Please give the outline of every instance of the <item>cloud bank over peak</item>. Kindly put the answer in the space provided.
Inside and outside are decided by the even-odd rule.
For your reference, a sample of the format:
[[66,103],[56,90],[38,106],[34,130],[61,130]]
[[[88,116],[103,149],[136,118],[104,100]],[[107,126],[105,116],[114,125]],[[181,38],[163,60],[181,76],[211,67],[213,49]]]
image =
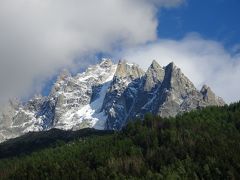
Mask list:
[[124,58],[136,63],[140,64],[146,69],[150,64],[153,59],[157,60],[159,64],[164,66],[173,61],[177,66],[181,68],[184,74],[199,88],[204,84],[209,85],[214,91],[218,95],[224,98],[225,102],[234,102],[240,99],[240,86],[239,82],[240,72],[240,54],[238,53],[232,54],[223,47],[221,43],[214,41],[208,40],[203,38],[199,35],[195,33],[191,33],[181,40],[180,41],[167,39],[158,41],[157,42],[131,49],[121,53]]
[[159,40],[157,36],[157,28],[159,24],[161,29],[161,23],[156,16],[158,10],[162,8],[173,8],[185,3],[185,0],[83,0],[0,0],[0,7],[0,104],[12,97],[16,96],[21,97],[26,96],[40,89],[43,81],[49,78],[63,68],[77,69],[76,64],[83,68],[93,63],[91,59],[86,57],[94,55],[95,53],[102,52],[117,58],[123,58],[137,63],[146,68],[154,58],[162,65],[166,65],[173,60],[193,82],[199,88],[204,84],[208,84],[218,95],[223,97],[228,103],[240,99],[240,86],[238,82],[240,75],[240,62],[239,45],[235,45],[230,53],[223,47],[221,43],[202,38],[199,34],[189,34],[184,38],[180,40],[162,39]]
[[[157,38],[156,30],[158,23],[156,16],[157,8],[164,7],[174,7],[179,5],[184,1],[180,0],[149,0],[151,1],[143,0],[138,1],[136,0],[71,0],[0,0],[0,85],[0,103],[13,96],[20,96],[36,90],[32,88],[34,83],[39,82],[49,77],[60,68],[72,65],[76,57],[81,57],[98,52],[110,52],[115,48],[127,48],[153,41]],[[90,62],[82,61],[82,66],[86,65]]]

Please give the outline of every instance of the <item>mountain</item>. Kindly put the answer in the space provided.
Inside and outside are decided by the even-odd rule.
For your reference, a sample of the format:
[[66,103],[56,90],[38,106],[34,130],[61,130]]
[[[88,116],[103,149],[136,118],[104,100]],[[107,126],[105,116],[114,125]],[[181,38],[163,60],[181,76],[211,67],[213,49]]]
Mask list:
[[223,100],[215,95],[209,87],[204,85],[199,92],[193,84],[181,71],[174,63],[170,63],[166,67],[162,67],[154,60],[148,69],[145,73],[138,65],[129,63],[125,61],[120,61],[117,65],[108,59],[103,59],[101,63],[91,66],[84,72],[80,73],[73,77],[68,71],[63,71],[59,76],[48,97],[36,96],[24,104],[15,100],[10,100],[8,105],[2,108],[0,116],[0,141],[16,137],[31,131],[41,131],[56,128],[66,130],[76,130],[85,128],[89,128],[113,130],[120,130],[129,120],[143,117],[145,113],[150,112],[155,115],[159,115],[163,117],[175,116],[182,113],[212,105],[217,106],[221,106],[225,104]]

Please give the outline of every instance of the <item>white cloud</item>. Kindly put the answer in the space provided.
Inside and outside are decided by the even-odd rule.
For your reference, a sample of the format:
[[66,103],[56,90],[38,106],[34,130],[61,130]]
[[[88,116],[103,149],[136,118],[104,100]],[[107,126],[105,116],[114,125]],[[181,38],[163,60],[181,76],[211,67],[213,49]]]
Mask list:
[[224,98],[225,102],[234,102],[240,100],[240,85],[239,81],[240,75],[240,54],[231,55],[231,53],[224,49],[224,47],[220,43],[213,41],[204,39],[197,34],[189,34],[183,39],[178,41],[172,40],[163,40],[143,46],[136,48],[130,49],[126,51],[121,54],[124,58],[141,65],[145,69],[149,66],[152,60],[155,59],[163,66],[167,65],[169,62],[173,61],[177,66],[181,68],[184,74],[199,88],[204,84],[208,84],[213,90],[216,94]]
[[228,102],[235,101],[240,99],[240,86],[238,82],[240,75],[240,65],[239,44],[232,49],[232,54],[225,50],[220,43],[204,39],[197,35],[189,35],[180,41],[168,40],[161,40],[157,42],[144,45],[148,42],[152,42],[156,41],[156,29],[159,22],[155,17],[157,8],[166,7],[174,7],[184,2],[183,0],[86,0],[0,0],[0,7],[0,102],[12,96],[17,96],[27,94],[31,91],[35,91],[41,81],[49,77],[63,67],[73,67],[75,57],[82,59],[77,64],[83,66],[90,64],[84,57],[100,51],[109,53],[114,52],[114,48],[129,49],[119,56],[133,61],[142,65],[146,68],[150,63],[152,59],[158,59],[160,64],[165,65],[173,60],[193,82],[199,88],[204,83],[209,84],[216,93],[221,96]]
[[[32,86],[34,82],[44,79],[52,75],[59,67],[71,66],[73,61],[76,57],[80,57],[100,51],[107,52],[111,52],[114,47],[131,47],[151,41],[156,40],[156,29],[158,22],[155,17],[156,7],[173,7],[178,5],[184,0],[149,0],[59,0],[1,0],[0,3],[0,96],[0,102],[14,95],[19,95],[24,93],[28,94],[29,90],[33,90]],[[84,61],[80,64],[87,65],[88,61]]]

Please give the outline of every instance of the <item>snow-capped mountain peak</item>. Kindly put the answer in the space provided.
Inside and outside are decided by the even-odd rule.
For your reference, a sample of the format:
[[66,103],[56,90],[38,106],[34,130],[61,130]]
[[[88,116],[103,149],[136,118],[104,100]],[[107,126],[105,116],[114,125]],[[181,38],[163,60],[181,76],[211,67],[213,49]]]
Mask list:
[[223,100],[215,95],[208,86],[204,86],[199,92],[191,82],[173,62],[163,68],[154,60],[145,73],[138,65],[122,60],[115,64],[109,59],[102,59],[101,63],[87,67],[85,72],[72,76],[68,71],[64,70],[59,76],[48,97],[35,96],[24,105],[17,101],[10,101],[2,110],[0,114],[0,141],[15,137],[30,131],[40,131],[52,128],[67,129],[75,130],[88,127],[99,129],[110,129],[119,130],[131,119],[142,116],[147,112],[160,115],[164,117],[171,116],[194,109],[210,105],[224,105]]

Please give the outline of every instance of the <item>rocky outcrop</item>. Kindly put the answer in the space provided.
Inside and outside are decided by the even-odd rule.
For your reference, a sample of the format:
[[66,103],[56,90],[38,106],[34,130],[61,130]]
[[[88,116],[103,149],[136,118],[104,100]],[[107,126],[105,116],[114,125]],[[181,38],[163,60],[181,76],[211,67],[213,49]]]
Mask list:
[[154,60],[145,73],[138,65],[129,63],[125,61],[120,61],[117,65],[108,59],[104,59],[101,63],[90,67],[84,72],[73,76],[65,70],[59,76],[48,97],[36,96],[23,105],[19,102],[15,100],[9,101],[9,104],[2,108],[0,115],[0,141],[18,136],[30,131],[40,131],[54,128],[75,130],[88,127],[99,129],[109,129],[118,130],[125,126],[128,121],[137,117],[143,117],[145,113],[149,112],[164,117],[174,116],[178,114],[211,105],[220,106],[225,104],[223,100],[215,95],[209,87],[204,85],[199,92],[193,84],[181,71],[174,63],[170,63],[166,67],[162,67]]
[[213,105],[223,106],[225,103],[222,98],[219,97],[215,95],[211,89],[211,88],[206,85],[203,85],[203,86],[200,92],[202,94],[203,98],[203,100],[206,104]]
[[115,129],[113,130],[121,129],[122,126],[124,126],[129,116],[129,115],[134,107],[137,98],[138,92],[138,90],[141,85],[141,79],[144,74],[144,71],[137,66],[139,65],[134,64],[130,64],[125,61],[119,61],[113,80],[105,97],[103,105],[103,108],[108,117],[107,119],[105,128],[108,129]]
[[145,92],[153,91],[151,90],[153,89],[157,86],[161,85],[161,83],[162,83],[164,79],[164,75],[165,73],[163,68],[154,60],[153,61],[148,69],[145,74],[144,82],[143,82],[144,84],[144,88],[143,88]]
[[[145,113],[150,112],[154,114],[159,115],[163,117],[175,116],[184,112],[186,112],[211,105],[221,106],[225,104],[223,100],[215,95],[208,86],[204,86],[201,91],[198,91],[193,84],[181,71],[173,62],[163,68],[154,60],[148,69],[145,74],[142,74],[128,85],[123,87],[124,91],[121,91],[121,95],[118,100],[115,99],[113,103],[114,104],[111,109],[107,109],[107,112],[111,112],[113,116],[109,116],[107,123],[107,128],[112,129],[121,129],[121,127],[125,125],[128,120],[134,119],[137,117],[143,117]],[[113,94],[109,99],[114,96]]]

